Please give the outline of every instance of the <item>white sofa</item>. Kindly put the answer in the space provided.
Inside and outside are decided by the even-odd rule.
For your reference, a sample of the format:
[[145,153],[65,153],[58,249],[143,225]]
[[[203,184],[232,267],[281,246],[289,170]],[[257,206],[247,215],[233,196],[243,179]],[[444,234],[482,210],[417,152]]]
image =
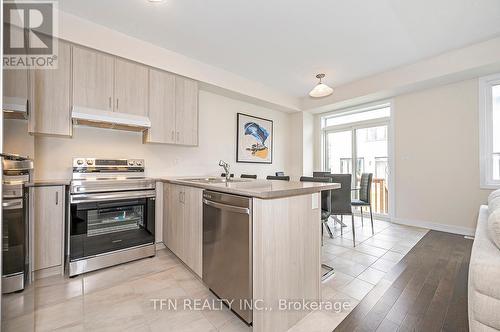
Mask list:
[[470,331],[500,331],[500,250],[496,245],[490,236],[488,228],[488,219],[490,212],[487,205],[480,207],[479,215],[477,225],[471,256],[469,269],[468,292],[468,310]]

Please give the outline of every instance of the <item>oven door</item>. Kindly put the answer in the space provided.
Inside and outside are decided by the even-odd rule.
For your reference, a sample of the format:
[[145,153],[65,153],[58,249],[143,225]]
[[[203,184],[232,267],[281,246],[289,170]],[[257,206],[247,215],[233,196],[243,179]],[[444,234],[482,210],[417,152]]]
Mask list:
[[154,243],[155,239],[154,233],[155,227],[155,191],[140,191],[129,193],[120,193],[77,195],[71,196],[71,203],[69,259],[72,261],[141,245]]
[[23,272],[25,268],[26,247],[25,242],[26,237],[25,222],[24,202],[23,198],[16,198],[14,199],[4,199],[2,205],[3,218],[2,225],[3,229],[2,240],[2,266],[3,268],[2,275],[7,276]]

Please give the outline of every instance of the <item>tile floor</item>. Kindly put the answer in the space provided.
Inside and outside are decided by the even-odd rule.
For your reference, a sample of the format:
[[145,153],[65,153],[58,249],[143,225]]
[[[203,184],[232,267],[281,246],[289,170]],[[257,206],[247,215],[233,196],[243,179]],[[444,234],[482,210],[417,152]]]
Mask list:
[[[251,331],[243,322],[224,307],[220,310],[205,309],[200,311],[178,310],[155,310],[153,299],[178,299],[180,304],[186,299],[216,300],[212,293],[168,250],[159,250],[156,257],[141,260],[72,278],[52,277],[38,280],[23,292],[4,296],[2,306],[2,331],[182,331]],[[322,299],[339,303],[348,303],[349,308],[338,312],[316,310],[308,315],[289,331],[332,331],[356,305],[384,276],[386,272],[404,256],[426,232],[426,230],[395,225],[382,221],[375,221],[375,235],[371,236],[371,230],[368,222],[362,228],[360,220],[356,220],[356,237],[359,242],[353,249],[350,227],[344,229],[344,236],[340,236],[339,226],[336,226],[333,239],[324,236],[323,261],[335,267],[335,274],[323,282]]]

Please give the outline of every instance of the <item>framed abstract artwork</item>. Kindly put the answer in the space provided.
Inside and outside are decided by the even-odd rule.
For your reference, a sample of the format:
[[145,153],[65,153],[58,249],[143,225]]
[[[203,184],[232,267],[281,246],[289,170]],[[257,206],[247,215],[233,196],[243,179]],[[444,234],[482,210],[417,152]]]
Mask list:
[[273,155],[273,121],[241,113],[237,113],[237,162],[256,163],[264,163],[271,164]]

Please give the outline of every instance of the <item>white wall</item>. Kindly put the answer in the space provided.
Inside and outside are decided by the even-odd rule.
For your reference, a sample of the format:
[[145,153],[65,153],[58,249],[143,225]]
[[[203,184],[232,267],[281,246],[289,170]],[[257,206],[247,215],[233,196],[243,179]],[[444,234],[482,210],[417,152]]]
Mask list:
[[302,162],[303,166],[302,175],[312,176],[314,169],[314,147],[313,149],[315,139],[314,134],[314,116],[309,113],[303,112],[303,140],[302,144],[303,148]]
[[404,95],[394,98],[395,168],[395,217],[397,222],[422,224],[425,228],[425,222],[431,227],[471,234],[475,228],[479,205],[484,204],[490,191],[480,189],[479,170],[479,136],[478,81],[474,79]]
[[295,179],[299,179],[301,175],[312,176],[313,170],[314,152],[313,145],[315,132],[314,131],[314,118],[312,114],[304,112],[297,112],[292,114],[291,115],[291,121],[290,130],[291,134],[290,138],[292,147],[290,159],[290,175]]
[[28,134],[28,128],[26,120],[11,119],[5,119],[4,122],[3,143],[4,141],[3,148],[4,152],[22,155],[23,156],[27,156],[31,158],[35,157],[34,145],[35,137]]
[[[152,177],[169,176],[220,175],[222,169],[217,165],[220,158],[232,164],[231,170],[237,177],[241,173],[257,174],[261,177],[272,174],[276,171],[288,171],[290,164],[287,159],[290,154],[291,145],[288,140],[289,134],[290,114],[261,107],[200,90],[199,101],[199,147],[191,147],[157,144],[142,144],[142,135],[138,133],[86,127],[75,127],[73,138],[41,137],[33,137],[26,134],[26,121],[12,120],[6,139],[6,151],[15,152],[24,145],[23,153],[29,153],[30,140],[34,141],[35,167],[35,179],[62,179],[71,177],[71,162],[74,157],[145,158],[147,175]],[[252,164],[236,163],[236,112],[249,114],[274,120],[274,152],[272,164]]]
[[303,173],[303,116],[302,112],[297,112],[290,115],[290,143],[293,147],[290,153],[290,164],[289,171],[290,175],[296,178],[300,177]]

